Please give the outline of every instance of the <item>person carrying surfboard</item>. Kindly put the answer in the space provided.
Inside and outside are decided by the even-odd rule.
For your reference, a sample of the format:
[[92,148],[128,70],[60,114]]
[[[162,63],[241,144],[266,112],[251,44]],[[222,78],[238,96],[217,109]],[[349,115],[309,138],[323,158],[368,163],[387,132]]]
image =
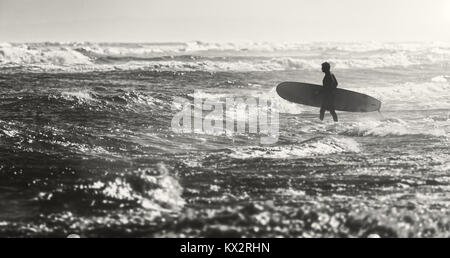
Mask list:
[[332,116],[334,121],[334,122],[338,122],[338,117],[335,111],[334,102],[334,92],[338,85],[338,82],[335,77],[330,71],[331,67],[329,63],[327,62],[326,62],[322,64],[322,70],[325,74],[324,78],[323,79],[323,89],[324,87],[322,103],[320,111],[320,120],[324,121],[323,120],[325,115],[326,110],[328,110]]

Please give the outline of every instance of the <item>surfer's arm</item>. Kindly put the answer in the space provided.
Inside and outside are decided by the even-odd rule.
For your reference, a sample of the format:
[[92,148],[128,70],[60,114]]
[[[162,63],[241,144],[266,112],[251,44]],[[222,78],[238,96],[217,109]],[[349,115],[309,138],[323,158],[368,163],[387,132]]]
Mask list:
[[336,88],[337,88],[339,84],[335,76],[334,75],[333,73],[332,76],[332,77],[336,84]]

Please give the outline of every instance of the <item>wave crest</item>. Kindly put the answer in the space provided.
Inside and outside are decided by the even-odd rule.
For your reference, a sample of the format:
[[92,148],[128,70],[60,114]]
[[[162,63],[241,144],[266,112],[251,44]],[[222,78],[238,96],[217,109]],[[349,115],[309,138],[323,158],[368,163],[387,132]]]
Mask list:
[[219,43],[194,41],[196,42],[172,43],[80,43],[28,43],[22,44],[0,43],[0,67],[17,67],[47,71],[61,71],[68,72],[91,71],[129,70],[140,69],[148,70],[187,71],[271,71],[294,70],[314,70],[318,68],[323,60],[327,59],[338,69],[375,68],[443,63],[447,63],[450,56],[450,45],[433,43],[419,43],[413,44],[399,43],[294,43],[248,42],[239,42]]
[[302,158],[321,155],[350,152],[360,152],[359,144],[351,138],[323,137],[316,137],[300,143],[301,144],[266,147],[257,146],[253,147],[244,147],[232,149],[232,153],[229,154],[230,157],[237,159],[250,159],[254,158],[277,159],[289,159]]

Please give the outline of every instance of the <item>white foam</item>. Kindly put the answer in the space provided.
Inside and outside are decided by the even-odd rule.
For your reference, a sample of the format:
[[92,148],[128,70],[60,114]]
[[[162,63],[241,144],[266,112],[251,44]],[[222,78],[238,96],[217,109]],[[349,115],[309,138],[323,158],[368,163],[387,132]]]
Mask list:
[[[446,136],[445,130],[441,127],[433,128],[428,121],[421,120],[417,121],[409,122],[399,119],[386,119],[380,120],[369,118],[363,118],[356,122],[338,124],[335,129],[338,134],[354,136],[376,136],[380,137],[393,136],[421,135],[438,136]],[[424,128],[428,128],[425,131]]]
[[[450,46],[442,43],[379,43],[370,42],[366,43],[283,43],[242,41],[244,42],[195,42],[179,43],[159,43],[131,44],[107,43],[98,44],[92,43],[34,43],[20,44],[0,43],[0,66],[7,67],[24,67],[30,70],[57,71],[69,72],[90,71],[130,70],[137,69],[172,71],[276,71],[291,70],[316,70],[325,59],[329,60],[337,69],[376,68],[398,66],[405,67],[415,65],[441,63],[448,63],[450,56]],[[208,57],[214,57],[221,56],[226,57],[235,56],[231,60],[196,58],[177,60],[176,56],[197,55]],[[172,56],[174,60],[149,60],[145,58]],[[114,57],[119,59],[111,59],[106,63],[99,61],[102,57]]]
[[449,76],[445,76],[441,75],[441,76],[434,77],[430,80],[433,82],[444,83],[448,82],[448,79],[446,78],[450,78]]
[[86,101],[94,101],[96,100],[92,97],[90,92],[88,91],[63,91],[62,93],[61,91],[61,96],[66,99],[71,100],[76,100],[85,102]]
[[450,102],[448,101],[450,98],[450,83],[440,78],[433,78],[431,82],[413,83],[410,82],[398,84],[387,84],[384,86],[357,88],[347,88],[349,89],[372,96],[382,101],[382,110],[386,111],[391,110],[410,110],[433,109],[446,109],[450,108]]
[[235,96],[235,94],[216,93],[209,93],[202,91],[198,90],[191,94],[188,94],[188,96],[195,98],[201,99],[205,99],[212,100],[217,99],[234,98]]
[[60,66],[83,65],[92,64],[90,58],[69,47],[50,48],[42,47],[33,48],[25,44],[16,45],[6,44],[2,44],[0,47],[0,64],[5,65],[9,64],[16,65],[50,65]]
[[9,137],[11,137],[11,138],[16,136],[20,133],[18,132],[20,131],[12,129],[10,130],[4,129],[0,129],[2,133]]
[[182,196],[183,189],[176,178],[170,175],[168,170],[164,164],[158,164],[158,173],[155,175],[150,174],[146,171],[140,170],[135,172],[135,175],[142,181],[143,189],[134,189],[125,177],[119,177],[112,181],[106,183],[100,182],[93,183],[89,188],[96,189],[100,189],[105,196],[120,200],[138,201],[144,209],[163,211],[178,211],[184,206],[185,202]]
[[262,147],[258,146],[250,147],[241,147],[232,149],[233,152],[228,155],[231,157],[237,159],[265,158],[270,159],[289,159],[302,158],[320,155],[325,155],[337,153],[352,152],[360,152],[359,144],[352,139],[346,138],[328,137],[330,138],[323,138],[313,139],[310,141],[294,145],[287,145],[268,147]]

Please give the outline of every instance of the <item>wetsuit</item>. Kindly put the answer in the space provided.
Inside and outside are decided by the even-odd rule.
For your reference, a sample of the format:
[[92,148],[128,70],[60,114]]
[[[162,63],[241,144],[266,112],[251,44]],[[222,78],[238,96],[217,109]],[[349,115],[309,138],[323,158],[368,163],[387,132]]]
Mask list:
[[337,113],[336,115],[334,104],[334,92],[338,85],[338,83],[334,75],[330,73],[327,73],[324,78],[323,81],[323,88],[324,86],[322,105],[320,111],[320,119],[322,120],[324,119],[325,111],[329,110],[331,115],[332,115],[334,121],[337,122],[338,120]]

